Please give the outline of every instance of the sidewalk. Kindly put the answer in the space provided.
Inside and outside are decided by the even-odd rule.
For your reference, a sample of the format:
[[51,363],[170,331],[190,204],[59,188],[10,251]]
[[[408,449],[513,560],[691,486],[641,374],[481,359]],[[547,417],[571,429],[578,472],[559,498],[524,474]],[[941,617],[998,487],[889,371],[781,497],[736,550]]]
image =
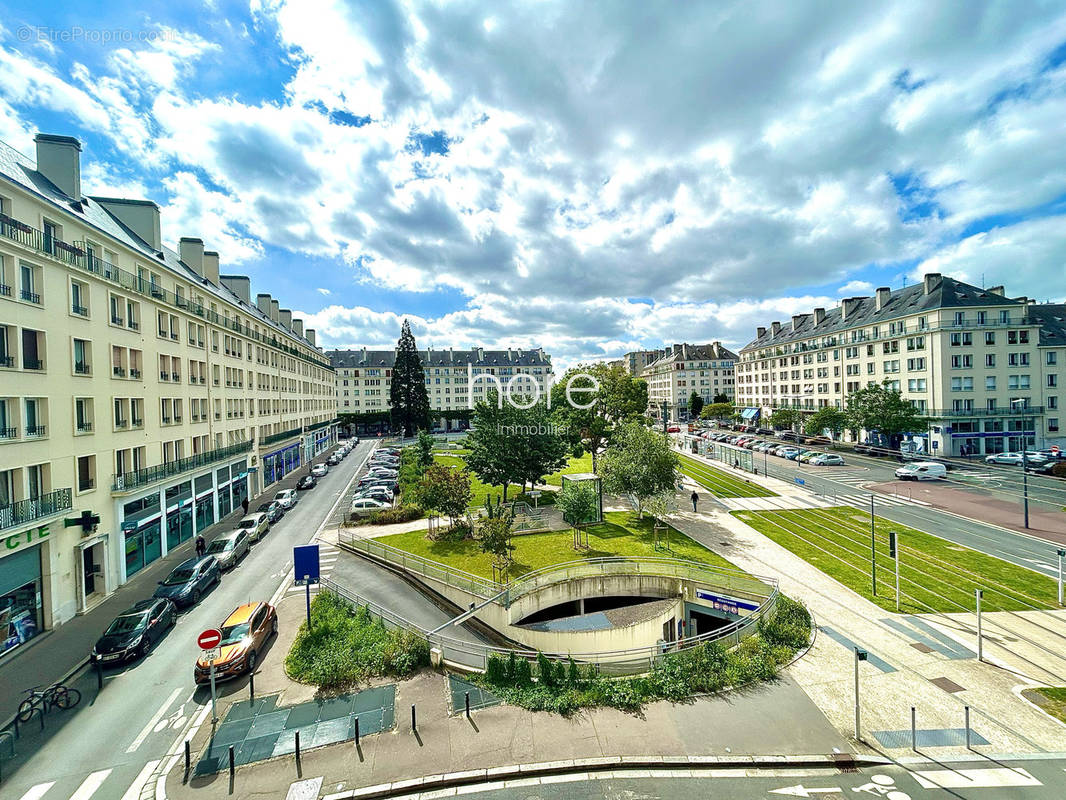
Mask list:
[[[862,737],[875,750],[897,756],[910,751],[911,705],[916,707],[918,728],[926,732],[922,737],[937,754],[962,754],[966,751],[956,732],[964,725],[964,706],[970,706],[973,729],[987,742],[986,752],[1021,753],[1064,750],[1066,727],[1014,694],[1015,687],[1032,685],[1026,674],[1047,674],[1034,670],[1032,660],[1019,658],[986,638],[985,655],[1007,668],[975,660],[975,638],[962,629],[941,624],[952,620],[939,616],[919,617],[891,614],[859,596],[802,559],[753,530],[726,511],[681,512],[670,519],[678,529],[753,574],[777,579],[782,592],[807,604],[819,629],[812,649],[787,671],[817,704],[843,736],[854,734],[854,645],[870,651],[871,659],[860,666]],[[1044,653],[1049,662],[1061,657]]]
[[[9,725],[23,697],[23,690],[33,685],[43,685],[68,679],[88,664],[88,654],[103,631],[118,614],[154,592],[157,583],[181,562],[195,555],[194,546],[195,538],[191,538],[137,573],[130,581],[119,587],[104,601],[86,613],[75,616],[59,627],[41,634],[0,663],[0,684],[6,688],[0,697],[0,729]],[[239,508],[209,528],[204,535],[209,544],[212,539],[229,530],[243,515],[243,509]],[[294,487],[298,479],[307,472],[307,467],[302,467],[271,486],[265,494],[273,495],[277,491]],[[261,496],[249,499],[251,511],[260,501]],[[328,455],[324,452],[318,461]]]

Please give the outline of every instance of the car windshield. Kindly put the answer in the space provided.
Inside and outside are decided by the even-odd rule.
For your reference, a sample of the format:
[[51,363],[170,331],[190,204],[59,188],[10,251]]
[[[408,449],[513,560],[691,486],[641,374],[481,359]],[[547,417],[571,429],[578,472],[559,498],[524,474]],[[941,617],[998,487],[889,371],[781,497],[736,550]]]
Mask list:
[[257,509],[259,513],[269,513],[272,509],[272,504],[268,503],[261,504]]
[[238,522],[237,528],[249,529],[256,527],[256,519],[243,519]]
[[114,620],[106,630],[104,635],[114,635],[130,633],[134,632],[144,627],[147,621],[147,613],[139,613],[120,616]]
[[173,571],[164,581],[164,585],[178,585],[183,584],[192,579],[195,571],[191,568],[180,568]]
[[234,540],[230,539],[217,539],[210,544],[207,553],[217,553],[232,550],[234,545]]
[[231,626],[226,626],[221,629],[222,637],[221,645],[225,646],[239,643],[242,639],[248,635],[250,628],[250,622],[243,623]]

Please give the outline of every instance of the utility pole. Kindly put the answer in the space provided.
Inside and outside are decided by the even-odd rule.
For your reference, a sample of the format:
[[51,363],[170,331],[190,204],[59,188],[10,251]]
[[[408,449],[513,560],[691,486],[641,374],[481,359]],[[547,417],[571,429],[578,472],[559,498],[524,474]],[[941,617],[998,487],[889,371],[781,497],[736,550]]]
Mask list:
[[896,612],[899,613],[900,609],[900,562],[898,533],[894,530],[890,532],[890,556],[895,559],[895,580]]
[[[1027,472],[1027,437],[1025,427],[1025,416],[1021,418],[1021,430],[1020,430],[1022,442],[1021,455],[1022,459],[1021,464],[1023,471],[1023,498],[1024,528],[1029,529],[1029,506]],[[1026,401],[1020,398],[1010,399],[1010,404],[1012,408],[1020,404],[1024,410]]]
[[983,662],[983,647],[982,624],[981,608],[982,590],[978,588],[975,592],[977,631],[978,660]]
[[877,593],[876,560],[875,520],[874,505],[874,496],[871,492],[870,499],[870,521],[871,543],[871,560],[872,592],[875,597]]
[[866,661],[868,657],[868,652],[855,647],[854,652],[854,727],[856,740],[861,740],[860,725],[860,701],[859,678],[859,665],[861,661]]
[[1066,549],[1061,548],[1057,550],[1058,562],[1058,574],[1057,578],[1058,592],[1058,603],[1061,607],[1064,603],[1063,565],[1066,556]]

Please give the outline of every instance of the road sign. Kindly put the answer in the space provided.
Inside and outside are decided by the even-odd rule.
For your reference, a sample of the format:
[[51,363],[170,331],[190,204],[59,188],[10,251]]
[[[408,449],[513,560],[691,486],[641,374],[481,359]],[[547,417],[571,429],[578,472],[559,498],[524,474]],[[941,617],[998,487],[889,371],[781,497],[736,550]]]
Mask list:
[[212,664],[221,658],[221,648],[216,646],[215,648],[204,650],[201,658],[207,663]]
[[294,562],[294,578],[297,585],[304,583],[318,583],[320,575],[319,548],[318,544],[295,546],[293,550]]
[[801,478],[795,478],[794,480],[797,485],[801,485],[801,486],[805,485],[805,480]]
[[197,640],[199,647],[204,650],[210,650],[216,648],[221,644],[222,638],[221,630],[216,629],[207,629],[200,633]]
[[1056,455],[1060,453],[1060,447],[1057,445],[1053,445],[1050,449],[1052,453],[1056,454]]

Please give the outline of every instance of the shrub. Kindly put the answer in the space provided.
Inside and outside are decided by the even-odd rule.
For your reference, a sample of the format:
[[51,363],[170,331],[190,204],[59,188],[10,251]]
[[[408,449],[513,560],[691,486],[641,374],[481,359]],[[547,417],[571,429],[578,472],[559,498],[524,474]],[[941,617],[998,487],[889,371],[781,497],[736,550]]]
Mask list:
[[418,507],[413,505],[402,505],[395,507],[372,512],[361,520],[361,524],[378,525],[394,524],[406,522],[421,518],[424,512]]

